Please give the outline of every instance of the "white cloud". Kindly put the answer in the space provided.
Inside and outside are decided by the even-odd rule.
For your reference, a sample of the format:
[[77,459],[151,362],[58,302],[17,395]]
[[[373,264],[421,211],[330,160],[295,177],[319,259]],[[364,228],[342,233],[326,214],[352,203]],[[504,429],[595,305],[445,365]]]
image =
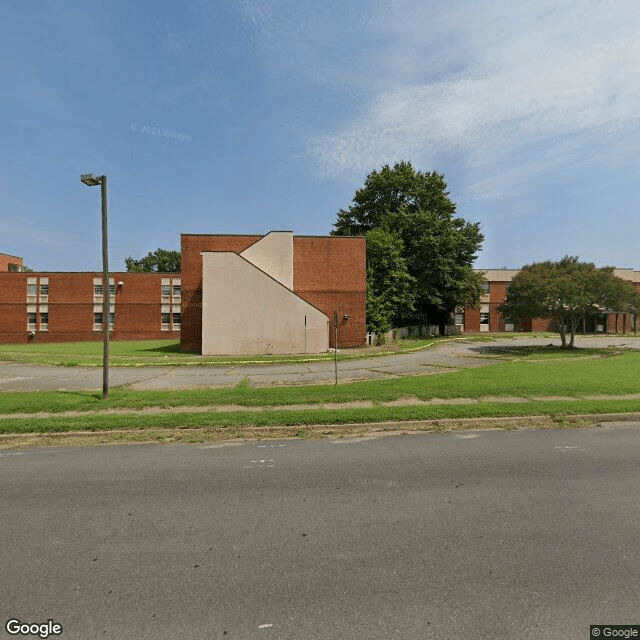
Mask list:
[[[380,75],[375,76],[376,92],[374,98],[361,106],[358,117],[329,131],[309,134],[307,150],[325,176],[361,173],[384,163],[406,158],[425,165],[439,153],[456,152],[468,157],[467,164],[493,164],[497,158],[536,142],[543,142],[553,157],[569,152],[564,137],[588,134],[599,142],[617,139],[616,133],[640,124],[640,43],[636,40],[640,10],[633,2],[541,2],[523,7],[500,1],[470,11],[438,14],[434,8],[403,0],[393,3],[378,24],[378,32],[387,34],[387,48],[370,53],[384,59],[386,67],[398,69],[397,77],[382,88]],[[442,55],[455,70],[431,79],[429,66],[403,67],[402,61],[415,60],[431,41],[453,43],[462,50],[455,52],[443,44]],[[576,154],[581,153],[581,144],[574,144]],[[427,61],[437,59],[437,53],[432,52]]]

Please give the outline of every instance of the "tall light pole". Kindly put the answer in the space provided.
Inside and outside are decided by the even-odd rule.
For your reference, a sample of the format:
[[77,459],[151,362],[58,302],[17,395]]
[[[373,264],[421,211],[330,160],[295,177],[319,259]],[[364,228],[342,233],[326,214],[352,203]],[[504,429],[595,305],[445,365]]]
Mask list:
[[83,183],[88,186],[101,186],[102,231],[103,290],[102,332],[103,334],[103,399],[108,399],[109,389],[109,331],[110,309],[110,295],[108,261],[107,222],[107,175],[97,177],[92,174],[82,174],[80,178]]

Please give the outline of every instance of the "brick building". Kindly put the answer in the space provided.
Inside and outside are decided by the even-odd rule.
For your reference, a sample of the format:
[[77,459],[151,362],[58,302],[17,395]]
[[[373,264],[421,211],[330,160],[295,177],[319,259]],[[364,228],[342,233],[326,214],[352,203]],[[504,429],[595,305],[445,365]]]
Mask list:
[[[333,314],[337,311],[340,349],[366,344],[366,242],[364,237],[318,236],[295,236],[289,231],[258,235],[203,235],[185,234],[181,235],[182,273],[178,274],[111,272],[110,276],[111,327],[113,339],[155,339],[180,337],[183,350],[218,353],[222,344],[226,353],[254,353],[321,350],[334,345]],[[0,253],[0,343],[57,342],[102,339],[102,273],[25,273],[21,257]],[[550,319],[540,318],[516,325],[497,310],[506,298],[507,286],[518,270],[496,269],[483,271],[488,282],[479,306],[456,314],[456,322],[464,332],[541,331],[553,329]],[[630,314],[609,313],[586,319],[580,329],[587,333],[632,333],[636,319]],[[631,283],[640,293],[640,270],[616,269],[614,274]],[[241,343],[245,336],[257,335],[259,340]],[[284,335],[289,344],[279,342]]]
[[[92,340],[102,340],[103,302],[102,273],[54,272],[33,273],[0,271],[0,343],[57,342]],[[156,339],[180,336],[180,274],[134,273],[110,273],[110,323],[113,339]]]
[[[456,314],[456,324],[462,325],[462,329],[467,332],[488,331],[492,332],[529,331],[537,332],[553,330],[552,320],[548,318],[538,318],[517,324],[508,318],[504,318],[498,309],[505,300],[509,283],[520,270],[502,269],[477,270],[484,273],[486,280],[484,294],[481,299],[479,307],[465,309],[464,313]],[[605,313],[598,317],[586,318],[578,330],[584,333],[628,333],[634,330],[634,319],[631,313]],[[615,275],[632,284],[636,290],[640,293],[640,272],[632,269],[615,269]]]
[[[366,339],[366,239],[361,237],[315,236],[295,236],[288,231],[261,235],[204,235],[182,234],[181,239],[181,259],[183,296],[181,341],[183,350],[201,350],[205,353],[219,353],[219,345],[208,345],[207,331],[203,337],[203,321],[210,322],[208,331],[224,331],[222,339],[229,335],[229,352],[237,352],[235,347],[247,333],[258,334],[263,331],[257,323],[248,331],[253,319],[266,326],[270,320],[287,322],[297,314],[298,320],[295,325],[288,324],[286,333],[298,338],[296,351],[304,352],[304,326],[313,318],[328,336],[328,345],[334,347],[333,315],[336,310],[338,318],[338,347],[343,348],[365,345]],[[293,346],[281,344],[276,331],[271,331],[262,342],[253,344],[251,352],[286,352]],[[242,280],[247,288],[232,291],[236,282],[218,283],[212,273],[230,273],[235,273],[247,273],[247,278]],[[262,287],[282,296],[273,308],[265,298],[259,309],[252,309],[252,302]],[[223,296],[229,303],[224,307],[213,304],[214,298],[207,298],[208,288],[215,288],[216,296]],[[291,313],[286,316],[277,313],[279,304],[290,305]],[[207,271],[206,264],[214,259],[217,271]],[[216,311],[220,313],[209,320],[208,313]],[[312,308],[296,303],[294,298],[303,301]],[[251,264],[253,268],[242,263],[241,259]],[[277,281],[280,286],[273,285],[272,280]]]
[[[334,344],[333,316],[338,311],[339,348],[365,345],[366,338],[366,242],[364,237],[295,236],[290,231],[259,235],[181,235],[182,274],[110,272],[110,323],[113,339],[156,339],[180,336],[183,350],[211,353],[272,353],[325,351]],[[22,258],[0,254],[0,343],[57,342],[102,339],[102,273],[24,273]],[[206,329],[203,341],[203,318]],[[210,267],[203,271],[205,261]]]
[[21,272],[24,267],[24,263],[22,257],[13,256],[8,254],[0,253],[0,272]]

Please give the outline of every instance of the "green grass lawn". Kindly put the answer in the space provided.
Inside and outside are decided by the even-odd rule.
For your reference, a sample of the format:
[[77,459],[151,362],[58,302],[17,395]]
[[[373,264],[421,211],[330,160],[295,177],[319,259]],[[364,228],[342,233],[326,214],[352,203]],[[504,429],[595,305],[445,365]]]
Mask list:
[[[121,367],[166,366],[215,366],[264,363],[289,363],[334,360],[334,352],[321,354],[239,356],[203,356],[194,352],[181,352],[179,339],[160,340],[115,340],[110,342],[110,366]],[[0,361],[30,364],[40,364],[58,366],[102,366],[103,345],[101,341],[81,341],[83,342],[14,344],[0,345]],[[497,337],[504,339],[523,337],[523,334],[484,334],[454,338],[402,339],[383,345],[338,351],[338,360],[399,354],[432,347],[443,341],[454,339],[476,342],[491,342]],[[526,334],[526,337],[541,338],[555,337],[550,333]]]
[[[151,428],[158,427],[187,428],[210,426],[320,424],[501,416],[555,415],[569,413],[640,412],[640,400],[615,398],[596,400],[585,397],[596,394],[612,396],[640,393],[640,351],[613,349],[574,351],[572,357],[557,349],[560,359],[550,358],[548,349],[541,346],[538,351],[504,355],[508,359],[496,365],[447,373],[332,385],[262,388],[252,388],[243,382],[234,388],[179,391],[133,391],[126,388],[113,388],[106,403],[97,392],[0,393],[0,410],[2,414],[75,411],[92,412],[81,416],[19,417],[0,420],[0,432],[52,431]],[[514,396],[530,400],[517,405],[492,399],[464,405],[421,405],[389,407],[380,403],[406,398],[416,398],[422,400],[464,398],[476,399]],[[159,413],[151,415],[95,414],[102,409],[143,409],[149,407],[170,408],[191,406],[208,407],[208,411],[199,413]],[[283,405],[354,402],[371,401],[374,407],[329,409],[313,407],[307,410],[282,410]],[[250,408],[263,407],[263,411],[216,411],[217,406],[229,404]],[[537,397],[570,397],[574,400],[537,400]]]
[[220,413],[215,412],[148,415],[109,415],[101,414],[89,416],[34,418],[24,418],[0,421],[0,433],[61,433],[73,431],[96,431],[129,430],[218,428],[232,433],[235,428],[244,427],[294,426],[303,425],[337,425],[341,424],[395,422],[422,420],[457,419],[550,415],[561,427],[567,415],[607,413],[628,413],[640,411],[640,401],[613,401],[539,402],[517,405],[497,403],[486,403],[477,405],[451,406],[379,407],[367,409],[317,409],[306,411],[279,411],[275,409],[258,413],[248,412]]
[[[123,367],[160,366],[220,366],[228,364],[242,364],[322,361],[335,359],[334,353],[289,355],[231,356],[203,356],[194,352],[181,352],[179,340],[139,340],[135,341],[110,341],[110,366]],[[40,343],[0,345],[0,361],[61,366],[101,366],[103,345],[101,341],[86,341],[65,343]],[[418,340],[404,340],[381,346],[356,349],[339,350],[338,359],[343,360],[358,357],[372,357],[394,353],[401,353],[426,348],[438,342],[438,338]]]

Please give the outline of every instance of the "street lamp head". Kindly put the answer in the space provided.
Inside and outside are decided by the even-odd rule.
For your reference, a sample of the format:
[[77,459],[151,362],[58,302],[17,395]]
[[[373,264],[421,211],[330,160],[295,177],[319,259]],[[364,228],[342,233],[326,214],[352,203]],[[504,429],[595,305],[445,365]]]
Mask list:
[[101,178],[97,177],[92,174],[82,174],[80,178],[83,183],[88,186],[95,186],[101,184]]

